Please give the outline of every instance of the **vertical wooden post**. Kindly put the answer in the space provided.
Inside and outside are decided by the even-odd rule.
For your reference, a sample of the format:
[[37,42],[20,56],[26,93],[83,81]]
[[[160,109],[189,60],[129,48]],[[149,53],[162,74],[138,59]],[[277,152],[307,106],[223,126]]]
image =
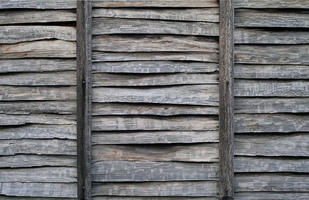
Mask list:
[[234,138],[233,121],[233,106],[234,102],[233,89],[233,75],[234,55],[233,51],[234,47],[233,37],[234,25],[234,13],[233,4],[232,0],[220,0],[220,38],[219,36],[220,44],[220,52],[219,61],[220,71],[219,77],[220,81],[219,86],[219,106],[220,104],[219,113],[219,136],[220,140],[219,144],[220,166],[219,193],[219,199],[224,200],[232,200],[234,197],[233,185],[234,173],[233,165],[234,149],[233,142]]
[[90,174],[91,152],[91,38],[91,27],[92,15],[91,0],[77,0],[77,155],[78,189],[78,200],[91,200],[91,183]]

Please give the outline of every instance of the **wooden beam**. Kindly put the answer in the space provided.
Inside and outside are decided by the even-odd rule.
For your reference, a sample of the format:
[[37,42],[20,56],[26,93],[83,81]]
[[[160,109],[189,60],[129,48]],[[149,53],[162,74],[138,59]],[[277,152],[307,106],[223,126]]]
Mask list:
[[78,179],[78,200],[91,200],[91,183],[90,174],[91,152],[91,88],[91,27],[92,15],[91,0],[77,0],[77,69],[77,141],[77,151]]
[[219,200],[234,200],[233,181],[234,177],[233,166],[233,160],[234,152],[233,141],[234,137],[233,126],[233,66],[234,62],[233,57],[233,37],[234,19],[233,0],[220,0],[220,31],[219,40],[220,40],[219,75],[220,82],[219,83],[219,106],[220,104],[219,113],[219,145],[220,167],[219,190]]

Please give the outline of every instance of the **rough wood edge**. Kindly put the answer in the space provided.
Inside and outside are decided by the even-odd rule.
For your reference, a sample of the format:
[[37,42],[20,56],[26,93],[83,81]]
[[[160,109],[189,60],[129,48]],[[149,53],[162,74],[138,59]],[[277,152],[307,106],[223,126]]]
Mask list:
[[91,150],[91,81],[91,42],[92,36],[91,31],[92,17],[92,13],[91,0],[77,0],[77,146],[78,183],[78,200],[91,200],[91,180],[90,176]]
[[234,150],[233,139],[234,141],[233,120],[233,105],[234,101],[233,92],[233,74],[234,56],[233,52],[234,44],[233,40],[234,18],[233,0],[220,0],[220,30],[219,39],[220,43],[219,76],[219,106],[219,145],[220,169],[219,171],[220,175],[218,187],[219,187],[219,200],[234,200],[234,191],[233,187],[234,171],[233,162]]

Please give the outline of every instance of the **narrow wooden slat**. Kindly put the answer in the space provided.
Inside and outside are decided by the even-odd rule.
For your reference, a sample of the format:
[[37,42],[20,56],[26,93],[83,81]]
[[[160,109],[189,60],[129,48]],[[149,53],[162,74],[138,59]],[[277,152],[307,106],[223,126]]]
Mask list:
[[[33,197],[29,198],[32,200],[75,200],[75,198],[52,198],[54,197],[49,198],[43,197],[44,198],[38,197]],[[1,200],[29,200],[29,199],[28,197],[18,197],[10,196],[12,197],[6,196],[2,196],[1,194],[0,198],[1,196]]]
[[309,193],[299,192],[301,193],[293,192],[241,192],[235,194],[235,200],[261,200],[259,199],[268,200],[289,200],[293,199],[302,200],[307,200],[309,197]]
[[65,0],[67,1],[59,0],[48,0],[44,1],[40,0],[17,0],[19,1],[13,0],[5,0],[1,3],[0,8],[1,9],[14,9],[19,8],[30,9],[72,9],[76,8],[76,1],[74,0]]
[[283,0],[285,1],[279,0],[271,0],[273,1],[265,0],[245,0],[247,1],[241,0],[235,0],[234,2],[235,8],[301,8],[299,9],[309,8],[309,2],[305,0]]
[[121,197],[103,196],[92,197],[93,200],[217,200],[217,198],[215,197]]

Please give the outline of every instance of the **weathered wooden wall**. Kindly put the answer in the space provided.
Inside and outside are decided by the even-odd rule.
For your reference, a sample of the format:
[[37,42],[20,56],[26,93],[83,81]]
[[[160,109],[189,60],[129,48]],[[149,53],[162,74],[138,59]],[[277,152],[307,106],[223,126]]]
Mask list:
[[287,0],[273,1],[259,0],[255,1],[235,0],[235,23],[235,79],[235,131],[236,136],[235,141],[235,196],[237,200],[302,200],[309,199],[309,117],[308,113],[309,105],[309,68],[308,64],[309,52],[309,23],[309,1],[291,1]]
[[28,199],[39,200],[43,199],[50,200],[77,199],[76,145],[76,122],[75,117],[76,103],[76,41],[76,31],[75,27],[76,15],[75,11],[76,3],[72,1],[4,0],[0,4],[0,127],[0,199],[9,200],[21,200]]

